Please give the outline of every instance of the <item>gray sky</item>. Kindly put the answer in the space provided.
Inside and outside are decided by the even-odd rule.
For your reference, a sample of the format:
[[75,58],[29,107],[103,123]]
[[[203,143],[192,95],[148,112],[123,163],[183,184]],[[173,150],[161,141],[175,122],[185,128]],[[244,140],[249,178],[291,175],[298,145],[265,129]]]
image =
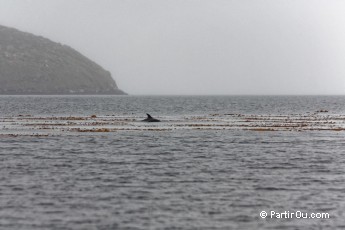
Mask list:
[[345,94],[345,1],[341,0],[0,0],[0,24],[12,27],[46,37],[54,41],[69,45],[109,70],[121,89],[131,94]]

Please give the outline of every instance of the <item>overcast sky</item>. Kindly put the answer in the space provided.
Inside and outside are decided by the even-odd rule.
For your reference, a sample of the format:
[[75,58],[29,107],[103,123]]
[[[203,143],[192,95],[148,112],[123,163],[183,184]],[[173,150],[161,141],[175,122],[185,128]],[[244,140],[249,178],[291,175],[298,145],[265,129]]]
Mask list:
[[345,94],[345,1],[341,0],[0,0],[0,24],[47,37],[54,41],[69,45],[96,62],[111,72],[119,87],[130,94]]

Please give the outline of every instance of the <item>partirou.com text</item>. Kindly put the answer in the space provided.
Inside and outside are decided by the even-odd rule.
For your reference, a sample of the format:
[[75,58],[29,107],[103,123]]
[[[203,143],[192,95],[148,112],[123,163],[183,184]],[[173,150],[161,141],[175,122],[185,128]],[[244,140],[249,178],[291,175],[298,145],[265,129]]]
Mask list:
[[329,219],[330,217],[329,213],[320,213],[297,211],[282,211],[282,212],[270,210],[271,211],[261,211],[260,213],[260,217],[264,219],[264,218],[277,219],[294,219],[292,218],[301,219]]

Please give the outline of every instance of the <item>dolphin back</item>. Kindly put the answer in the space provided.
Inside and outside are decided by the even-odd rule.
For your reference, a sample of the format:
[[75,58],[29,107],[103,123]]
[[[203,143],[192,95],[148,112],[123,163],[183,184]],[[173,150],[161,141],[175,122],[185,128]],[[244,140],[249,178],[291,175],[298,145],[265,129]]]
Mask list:
[[147,118],[141,121],[148,122],[159,122],[161,121],[157,119],[152,117],[150,114],[147,114]]

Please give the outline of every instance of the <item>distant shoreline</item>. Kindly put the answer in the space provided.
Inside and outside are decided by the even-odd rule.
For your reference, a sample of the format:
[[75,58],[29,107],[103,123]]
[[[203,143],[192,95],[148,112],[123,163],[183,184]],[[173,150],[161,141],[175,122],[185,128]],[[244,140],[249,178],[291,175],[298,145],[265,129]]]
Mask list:
[[33,93],[13,94],[0,94],[0,96],[125,96],[130,95],[124,92],[123,92],[121,93],[116,94],[98,93],[100,94],[83,93],[65,94],[56,93],[48,94]]
[[102,93],[97,93],[99,94],[91,93],[75,93],[71,94],[57,93],[45,94],[47,93],[31,93],[1,94],[0,92],[0,96],[126,96],[149,97],[340,97],[345,96],[345,94],[329,94],[325,95],[319,94],[311,95],[305,94],[307,95],[272,95],[266,94],[268,95],[263,95],[257,94],[259,95],[251,94],[190,94],[192,95],[184,94],[179,95],[171,94],[129,94],[122,91],[123,92],[118,94]]

